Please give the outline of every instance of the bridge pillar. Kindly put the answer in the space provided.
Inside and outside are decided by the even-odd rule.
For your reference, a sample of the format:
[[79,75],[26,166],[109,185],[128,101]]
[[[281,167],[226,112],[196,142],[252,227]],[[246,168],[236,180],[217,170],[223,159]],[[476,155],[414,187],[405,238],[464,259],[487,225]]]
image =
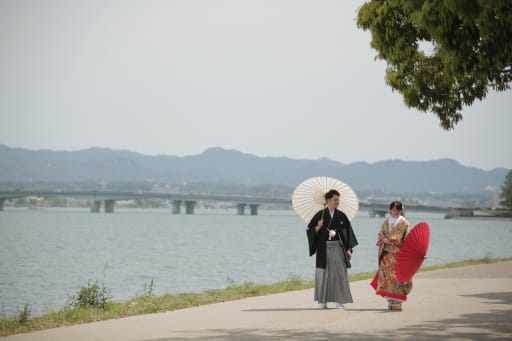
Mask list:
[[180,214],[181,208],[181,206],[182,200],[173,200],[172,203],[172,214]]
[[112,213],[114,212],[114,208],[115,200],[106,200],[104,201],[105,207],[105,213]]
[[101,208],[101,201],[99,200],[93,200],[91,206],[91,210],[89,210],[93,213],[99,213]]
[[186,214],[194,214],[194,209],[196,202],[197,201],[185,201],[185,204]]
[[250,210],[250,214],[253,215],[257,215],[258,211],[258,207],[261,205],[258,204],[249,204]]
[[244,212],[246,204],[244,203],[238,203],[237,206],[237,215],[244,215]]
[[5,203],[5,199],[0,199],[0,211],[3,211],[4,209]]

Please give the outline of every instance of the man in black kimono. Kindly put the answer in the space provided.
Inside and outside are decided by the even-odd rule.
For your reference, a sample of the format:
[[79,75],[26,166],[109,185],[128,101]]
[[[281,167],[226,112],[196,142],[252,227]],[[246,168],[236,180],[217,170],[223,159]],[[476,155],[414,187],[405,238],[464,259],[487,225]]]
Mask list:
[[310,255],[316,254],[315,295],[314,299],[320,304],[321,309],[327,308],[327,302],[336,302],[336,308],[344,308],[344,304],[353,302],[349,286],[347,270],[350,266],[353,249],[358,243],[350,222],[346,215],[338,208],[340,201],[340,195],[338,191],[331,190],[325,194],[326,203],[326,207],[318,212],[310,221],[307,232],[309,245]]

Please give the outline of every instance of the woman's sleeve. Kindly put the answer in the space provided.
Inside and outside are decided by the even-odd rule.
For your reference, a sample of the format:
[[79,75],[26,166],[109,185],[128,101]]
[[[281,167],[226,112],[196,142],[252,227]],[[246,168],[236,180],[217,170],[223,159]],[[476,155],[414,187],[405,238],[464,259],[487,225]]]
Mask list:
[[382,243],[382,239],[386,238],[387,237],[387,233],[385,231],[387,228],[388,223],[387,220],[384,220],[384,222],[382,224],[378,234],[377,246],[380,246]]

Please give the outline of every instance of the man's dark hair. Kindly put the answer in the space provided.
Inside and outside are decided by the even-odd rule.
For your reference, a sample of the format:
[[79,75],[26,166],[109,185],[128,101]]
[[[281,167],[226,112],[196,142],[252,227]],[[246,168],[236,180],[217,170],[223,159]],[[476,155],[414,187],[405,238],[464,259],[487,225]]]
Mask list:
[[340,196],[340,193],[336,190],[332,189],[325,194],[325,198],[326,200],[330,199],[334,196],[336,196],[334,195]]

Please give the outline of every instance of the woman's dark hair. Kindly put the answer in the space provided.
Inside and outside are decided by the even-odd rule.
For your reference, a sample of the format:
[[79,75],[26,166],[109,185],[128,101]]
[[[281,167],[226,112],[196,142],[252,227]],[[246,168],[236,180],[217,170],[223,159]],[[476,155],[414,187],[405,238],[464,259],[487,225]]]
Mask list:
[[403,211],[403,204],[399,201],[395,201],[391,202],[391,203],[389,207],[389,210],[393,210],[391,209],[395,208],[400,211]]
[[325,194],[325,198],[326,200],[330,199],[334,196],[336,196],[334,195],[340,196],[340,193],[336,190],[332,189]]

